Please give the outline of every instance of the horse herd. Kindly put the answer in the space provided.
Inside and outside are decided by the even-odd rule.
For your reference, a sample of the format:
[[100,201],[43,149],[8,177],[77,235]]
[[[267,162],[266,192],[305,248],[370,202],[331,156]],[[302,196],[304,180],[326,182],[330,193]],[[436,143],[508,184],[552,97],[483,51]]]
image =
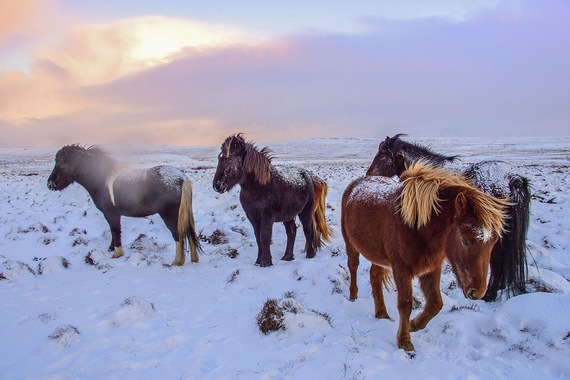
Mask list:
[[[408,352],[415,351],[409,333],[421,329],[441,310],[443,303],[439,288],[443,261],[448,260],[465,297],[473,299],[495,300],[500,289],[510,295],[526,292],[526,236],[528,227],[530,194],[528,179],[511,171],[506,162],[486,161],[472,165],[459,172],[444,167],[458,157],[438,154],[423,146],[404,141],[399,134],[382,141],[366,175],[351,182],[342,195],[341,230],[345,242],[350,279],[350,300],[358,297],[357,276],[360,254],[371,262],[370,279],[377,318],[389,318],[381,288],[392,278],[397,288],[398,310],[400,317],[397,339],[398,347]],[[109,224],[112,238],[109,250],[114,251],[113,258],[123,256],[120,216],[140,217],[157,214],[164,220],[176,243],[176,254],[173,265],[183,265],[185,261],[185,244],[189,245],[191,261],[198,262],[201,249],[195,226],[192,208],[192,190],[190,180],[179,169],[165,165],[134,171],[123,170],[119,162],[97,147],[85,148],[76,144],[64,146],[56,154],[54,168],[47,181],[49,190],[62,190],[76,181],[85,188]],[[262,267],[273,265],[270,249],[273,223],[283,223],[288,238],[282,260],[292,260],[297,227],[296,216],[300,220],[305,238],[306,257],[311,258],[333,236],[325,218],[327,183],[317,175],[300,167],[274,167],[270,151],[244,139],[241,133],[226,138],[222,144],[212,185],[216,192],[223,193],[240,184],[240,202],[253,228],[258,248],[256,264]],[[424,309],[411,322],[412,300],[412,280],[418,276],[426,301]],[[487,284],[488,267],[491,275]]]

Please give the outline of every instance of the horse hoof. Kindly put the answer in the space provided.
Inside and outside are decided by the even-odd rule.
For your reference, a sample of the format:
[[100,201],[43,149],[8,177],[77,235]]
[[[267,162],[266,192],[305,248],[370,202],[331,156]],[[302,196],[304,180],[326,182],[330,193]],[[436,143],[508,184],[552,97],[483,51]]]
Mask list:
[[183,266],[184,264],[184,262],[177,261],[173,261],[172,264],[174,266]]
[[268,267],[273,265],[272,262],[273,261],[262,261],[259,263],[256,262],[256,266],[257,265],[261,267]]
[[392,320],[387,312],[378,312],[380,313],[375,313],[375,318],[378,319],[385,319]]
[[410,354],[415,354],[415,349],[413,344],[409,341],[408,342],[404,342],[398,345],[400,349],[403,349],[405,353]]
[[286,261],[290,261],[294,260],[294,256],[292,255],[284,255],[281,260]]
[[316,253],[312,252],[314,253],[307,253],[306,258],[309,259],[314,258],[316,255]]

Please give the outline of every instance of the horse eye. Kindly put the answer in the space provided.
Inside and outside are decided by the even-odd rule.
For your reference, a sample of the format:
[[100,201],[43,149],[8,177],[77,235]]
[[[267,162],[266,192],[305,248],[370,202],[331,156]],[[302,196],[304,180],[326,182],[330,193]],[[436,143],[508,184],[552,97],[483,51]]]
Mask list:
[[469,246],[469,242],[468,240],[464,238],[462,241],[462,242],[465,246]]

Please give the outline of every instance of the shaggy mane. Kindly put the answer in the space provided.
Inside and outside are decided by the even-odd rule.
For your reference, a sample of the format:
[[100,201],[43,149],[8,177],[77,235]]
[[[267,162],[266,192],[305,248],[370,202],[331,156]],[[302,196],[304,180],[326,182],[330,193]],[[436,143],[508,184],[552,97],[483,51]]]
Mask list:
[[93,145],[87,147],[76,144],[73,144],[62,147],[58,152],[55,158],[64,161],[85,171],[89,171],[95,176],[101,176],[105,178],[107,182],[114,180],[114,179],[123,168],[123,166],[115,159],[99,146]]
[[447,162],[454,162],[459,156],[446,156],[435,152],[430,148],[423,145],[402,140],[400,137],[408,135],[400,133],[395,135],[392,137],[387,137],[385,141],[380,144],[379,149],[391,152],[399,152],[404,157],[405,161],[409,163],[420,160],[424,160],[435,166],[443,166]]
[[486,194],[472,185],[464,176],[444,169],[431,166],[424,161],[417,161],[410,165],[401,176],[403,188],[400,198],[400,211],[405,224],[413,228],[420,228],[428,223],[433,213],[439,213],[441,199],[439,195],[439,189],[458,188],[458,192],[463,192],[466,197],[473,207],[486,235],[494,233],[501,237],[505,231],[504,224],[506,216],[506,207],[510,204],[506,199],[496,198]]
[[244,169],[248,172],[253,173],[258,183],[262,185],[267,185],[271,179],[270,168],[271,170],[271,160],[272,158],[270,148],[265,147],[260,150],[252,143],[246,143],[246,154],[244,160]]
[[245,172],[253,174],[257,182],[261,185],[267,185],[271,179],[271,175],[270,173],[272,164],[271,163],[272,157],[270,148],[265,147],[259,150],[253,142],[248,142],[243,137],[241,133],[227,137],[222,146],[222,152],[227,157],[231,154],[235,143],[244,147],[245,153],[243,159],[243,168]]

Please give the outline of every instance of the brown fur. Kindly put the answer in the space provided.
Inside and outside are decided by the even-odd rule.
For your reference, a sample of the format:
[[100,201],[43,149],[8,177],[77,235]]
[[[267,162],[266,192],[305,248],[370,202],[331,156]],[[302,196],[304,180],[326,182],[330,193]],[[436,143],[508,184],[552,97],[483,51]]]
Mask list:
[[[360,254],[372,262],[370,277],[377,318],[389,318],[384,302],[382,285],[388,281],[390,269],[398,292],[398,308],[400,319],[397,340],[398,346],[406,351],[415,351],[409,333],[423,328],[440,310],[443,304],[439,288],[443,260],[447,258],[466,297],[477,299],[485,295],[487,274],[491,250],[498,239],[498,233],[503,227],[505,202],[486,199],[447,171],[435,171],[423,164],[411,168],[404,176],[403,184],[384,177],[363,177],[352,182],[343,193],[341,227],[346,246],[350,276],[350,300],[356,300],[358,291],[356,278]],[[412,278],[419,276],[421,289],[426,299],[425,309],[411,321],[412,301]],[[493,233],[484,240],[481,233],[482,228],[490,228]]]
[[246,155],[243,163],[243,167],[246,172],[254,174],[257,181],[260,185],[267,185],[271,179],[270,169],[271,171],[271,158],[270,150],[266,147],[260,150],[258,150],[253,144],[249,143],[246,146]]

